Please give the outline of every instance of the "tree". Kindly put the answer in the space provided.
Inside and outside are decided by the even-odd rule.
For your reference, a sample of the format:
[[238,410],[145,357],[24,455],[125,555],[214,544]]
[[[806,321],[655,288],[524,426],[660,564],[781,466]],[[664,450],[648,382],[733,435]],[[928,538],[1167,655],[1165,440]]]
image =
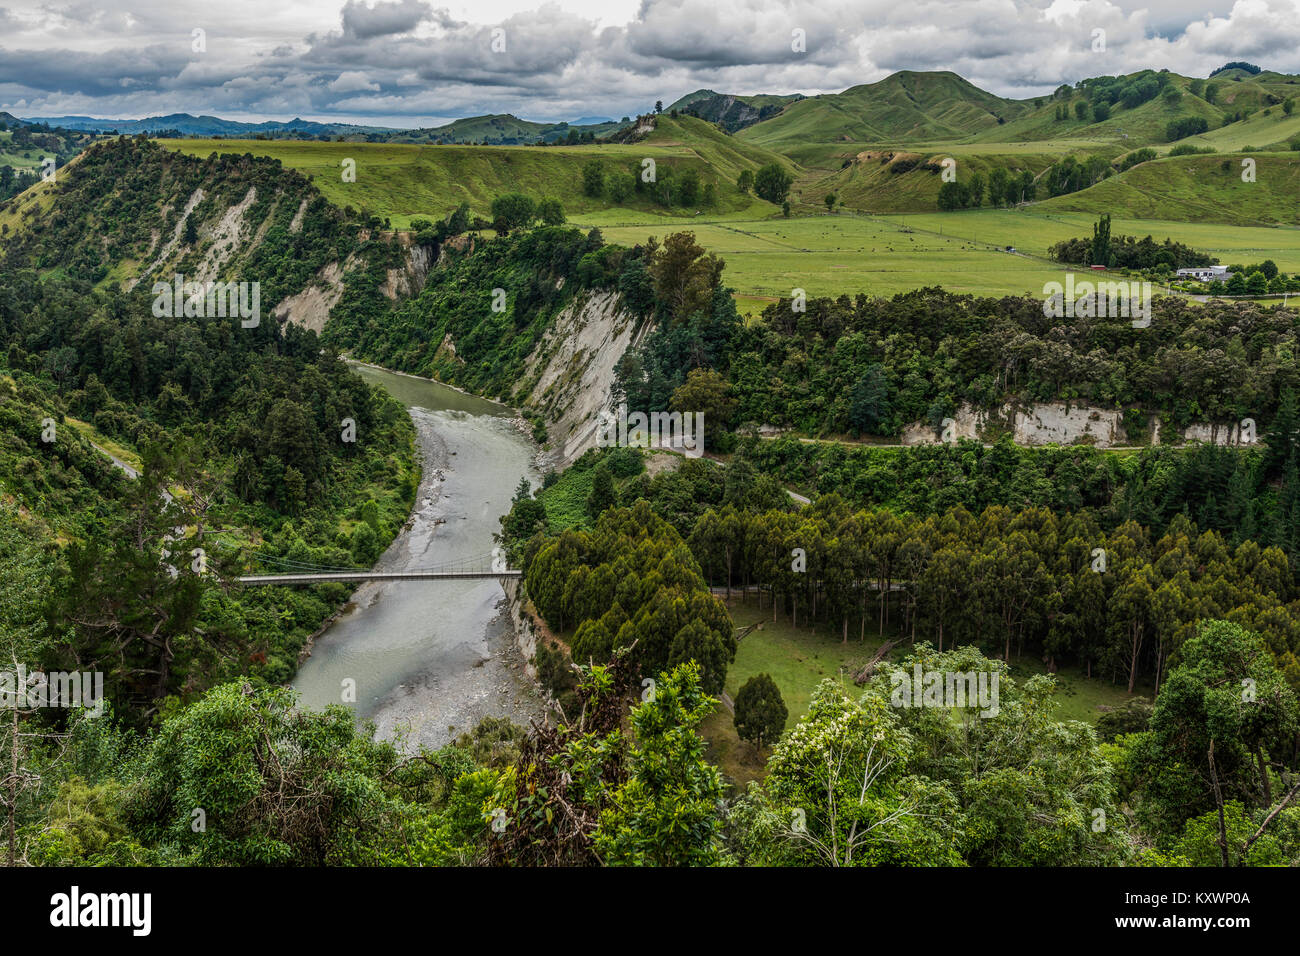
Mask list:
[[789,189],[795,179],[783,166],[774,161],[765,165],[758,170],[755,176],[754,185],[755,193],[761,198],[774,204],[779,205],[786,201]]
[[838,200],[835,193],[828,193],[824,198],[824,202],[829,213],[833,212],[835,206]]
[[891,416],[891,388],[886,370],[878,363],[872,363],[865,370],[853,388],[849,413],[849,422],[859,433],[878,434],[881,427]]
[[521,478],[512,501],[512,506],[509,512],[500,519],[502,526],[502,534],[508,541],[527,541],[532,535],[545,528],[547,519],[545,504],[533,496],[529,480],[526,476]]
[[711,253],[707,253],[696,241],[693,232],[682,232],[669,235],[655,253],[649,270],[657,300],[666,307],[668,314],[676,320],[685,320],[695,312],[707,310],[722,273],[724,262]]
[[649,698],[630,713],[636,743],[629,755],[630,773],[627,780],[612,793],[594,835],[594,847],[604,862],[611,865],[692,866],[716,865],[720,860],[722,780],[717,770],[705,760],[706,744],[697,731],[700,724],[712,711],[717,702],[701,690],[699,668],[693,663],[685,663],[660,676]]
[[543,198],[537,208],[537,215],[543,224],[550,226],[558,226],[563,224],[566,220],[562,205],[556,198]]
[[355,526],[351,540],[350,549],[353,560],[358,566],[365,567],[372,566],[382,550],[376,531],[368,524],[363,522]]
[[608,198],[613,203],[621,203],[636,191],[637,178],[634,174],[617,170],[610,173],[606,180],[605,186]]
[[35,713],[18,694],[17,677],[19,665],[39,659],[43,650],[41,610],[51,571],[48,559],[41,554],[34,531],[13,506],[0,500],[0,571],[5,585],[0,591],[0,668],[7,672],[0,695],[0,703],[11,712],[0,723],[0,803],[4,808],[7,865],[15,866],[19,860],[17,822],[24,793],[39,785],[39,775],[31,770],[25,757],[30,741],[43,735],[24,728],[23,719]]
[[695,168],[689,168],[680,175],[678,182],[678,192],[677,199],[680,205],[688,207],[696,206],[700,199],[701,185],[699,174]]
[[1111,242],[1110,215],[1102,215],[1094,227],[1093,237],[1089,255],[1089,264],[1109,265],[1111,261]]
[[617,494],[614,486],[612,473],[607,461],[603,460],[592,470],[593,479],[592,488],[586,502],[587,513],[593,520],[598,518],[606,509],[617,506]]
[[969,200],[969,191],[966,185],[956,181],[941,183],[938,194],[938,208],[943,211],[951,211],[967,207]]
[[672,393],[671,407],[674,411],[700,413],[704,415],[706,434],[714,434],[729,422],[733,403],[730,396],[731,386],[721,374],[714,369],[696,368],[688,372],[686,381]]
[[605,192],[605,175],[603,165],[600,161],[593,159],[583,166],[583,194],[590,198],[600,198]]
[[1295,695],[1259,635],[1228,621],[1209,620],[1181,647],[1181,663],[1171,670],[1155,704],[1148,731],[1140,735],[1132,748],[1131,764],[1142,782],[1138,816],[1155,832],[1177,833],[1187,820],[1237,799],[1247,806],[1265,808],[1274,804],[1269,770],[1291,747],[1300,722],[1300,712]]
[[654,110],[656,114],[662,113],[663,109],[663,105],[661,100],[656,101]]
[[1294,389],[1287,388],[1281,393],[1277,411],[1264,436],[1265,452],[1263,463],[1265,473],[1271,477],[1280,476],[1286,463],[1292,459],[1300,442],[1300,402]]
[[945,787],[908,772],[917,743],[900,725],[897,713],[883,698],[873,694],[854,704],[834,681],[826,679],[815,690],[807,715],[775,747],[763,785],[752,788],[738,809],[738,818],[747,822],[741,834],[751,863],[838,866],[903,865],[909,863],[948,865],[961,863],[958,847],[962,822],[953,794]]
[[396,819],[384,793],[383,781],[395,768],[398,756],[390,745],[373,742],[358,729],[351,710],[334,704],[320,714],[297,708],[294,692],[281,688],[255,689],[247,683],[222,685],[165,722],[143,757],[139,780],[125,806],[125,818],[144,843],[166,849],[192,865],[323,865],[356,861],[358,846],[368,840],[383,840]]
[[985,188],[985,179],[981,173],[975,172],[967,185],[967,200],[970,207],[978,208],[982,205]]
[[1289,97],[1283,102],[1282,106],[1283,112],[1286,116],[1290,116],[1294,112],[1295,106],[1295,97]]
[[996,207],[1005,204],[1011,205],[1014,200],[1012,195],[1009,195],[1010,175],[1005,168],[997,167],[989,174],[988,191],[990,204]]
[[737,188],[742,193],[747,194],[754,188],[755,182],[754,173],[748,169],[743,169],[739,175],[737,181]]
[[537,217],[537,207],[532,199],[520,193],[511,193],[495,198],[491,205],[493,227],[500,235],[507,235],[512,231],[530,226]]
[[774,680],[767,673],[761,673],[748,679],[738,691],[734,702],[735,710],[733,722],[739,737],[752,743],[759,748],[779,738],[784,729],[788,714],[786,705]]
[[1028,169],[1021,172],[1018,182],[1019,200],[1023,202],[1028,202],[1033,201],[1036,195],[1036,182],[1032,173]]

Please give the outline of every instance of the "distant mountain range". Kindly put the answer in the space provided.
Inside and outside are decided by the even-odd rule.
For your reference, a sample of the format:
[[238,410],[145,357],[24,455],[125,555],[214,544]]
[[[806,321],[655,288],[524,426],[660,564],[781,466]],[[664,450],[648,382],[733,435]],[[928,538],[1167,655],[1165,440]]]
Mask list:
[[177,113],[140,119],[104,119],[77,115],[32,117],[13,121],[80,131],[132,135],[141,133],[155,134],[173,131],[185,137],[202,138],[218,137],[237,138],[358,138],[376,142],[526,144],[567,139],[571,131],[598,136],[618,128],[619,122],[603,117],[585,117],[573,123],[541,123],[523,120],[509,114],[488,115],[459,119],[439,127],[412,129],[339,123],[323,123],[296,118],[286,122],[269,121],[257,123],[230,120],[215,116]]
[[244,136],[261,134],[294,133],[313,135],[342,135],[394,131],[391,127],[369,126],[335,123],[320,123],[296,118],[287,122],[275,122],[249,123],[229,120],[209,115],[195,116],[187,112],[139,119],[102,119],[85,116],[30,117],[25,122],[69,129],[107,133],[114,132],[129,135],[175,130],[184,135],[197,137],[224,136]]
[[[1113,144],[1113,148],[1129,149],[1216,130],[1263,114],[1278,122],[1259,145],[1290,139],[1300,118],[1275,108],[1300,93],[1300,78],[1241,64],[1229,64],[1205,80],[1149,70],[1119,77],[1099,77],[1060,87],[1054,94],[1015,100],[987,92],[955,73],[904,71],[833,94],[730,94],[702,88],[677,99],[664,112],[693,115],[754,144],[793,156],[802,155],[818,144],[920,145],[930,143],[1004,143],[1075,139]],[[179,113],[133,120],[108,120],[82,116],[35,117],[25,121],[80,131],[158,134],[173,130],[184,137],[339,139],[394,143],[518,145],[592,142],[630,125],[631,118],[583,117],[573,122],[540,123],[503,113],[468,117],[435,127],[413,129],[308,121],[246,123],[213,116]]]

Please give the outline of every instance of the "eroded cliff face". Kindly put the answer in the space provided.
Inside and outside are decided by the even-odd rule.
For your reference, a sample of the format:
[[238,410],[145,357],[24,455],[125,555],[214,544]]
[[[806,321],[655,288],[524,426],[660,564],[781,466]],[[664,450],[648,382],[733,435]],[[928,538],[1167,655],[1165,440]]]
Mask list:
[[627,350],[638,344],[653,327],[649,322],[642,322],[622,308],[621,298],[614,292],[596,292],[571,302],[557,317],[527,361],[525,381],[533,381],[527,404],[542,414],[546,423],[554,468],[565,467],[595,445],[601,411],[611,407],[616,365]]
[[[1104,448],[1160,443],[1160,422],[1154,415],[1147,423],[1147,435],[1140,441],[1129,435],[1123,424],[1123,414],[1117,410],[1057,402],[1034,404],[1021,408],[1005,405],[993,412],[962,405],[953,416],[949,432],[951,439],[987,440],[1009,428],[1016,444],[1028,446],[1084,444]],[[1182,430],[1180,439],[1225,445],[1246,445],[1255,443],[1256,435],[1239,423],[1196,423]],[[900,440],[903,445],[937,444],[945,437],[927,423],[916,422],[906,427]]]

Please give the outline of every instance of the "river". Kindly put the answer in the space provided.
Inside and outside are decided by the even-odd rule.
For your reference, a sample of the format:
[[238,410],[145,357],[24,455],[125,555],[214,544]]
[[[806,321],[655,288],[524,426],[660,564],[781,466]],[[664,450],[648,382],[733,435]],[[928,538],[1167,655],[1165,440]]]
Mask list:
[[[507,716],[524,726],[543,709],[539,692],[525,673],[506,612],[504,591],[498,580],[366,582],[354,592],[352,603],[317,640],[293,682],[304,706],[318,708],[333,702],[353,706],[360,720],[374,720],[379,736],[431,747],[441,746],[474,726],[483,716]],[[410,520],[376,564],[377,570],[412,570],[490,554],[501,516],[507,511],[521,475],[536,483],[535,448],[511,422],[513,410],[437,383],[362,365],[353,365],[356,374],[385,388],[408,408],[415,425],[423,472]],[[346,700],[348,681],[355,682],[355,702]]]

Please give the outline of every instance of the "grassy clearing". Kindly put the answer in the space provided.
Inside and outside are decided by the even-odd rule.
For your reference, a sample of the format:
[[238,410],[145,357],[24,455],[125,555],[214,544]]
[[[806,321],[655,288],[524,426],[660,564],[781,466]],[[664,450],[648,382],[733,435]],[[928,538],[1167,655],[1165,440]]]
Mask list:
[[[1010,245],[1025,253],[1044,257],[1051,245],[1065,238],[1090,236],[1097,216],[1089,212],[1058,211],[1046,204],[1036,204],[1023,209],[985,209],[946,213],[909,214],[884,218],[901,226],[963,238],[998,247]],[[1158,241],[1169,237],[1217,257],[1225,264],[1244,261],[1257,262],[1271,257],[1284,272],[1300,271],[1300,229],[1292,227],[1228,226],[1207,222],[1186,222],[1125,217],[1115,214],[1112,220],[1112,233],[1139,236],[1151,235]]]
[[[778,685],[788,710],[787,729],[793,728],[806,713],[816,686],[826,678],[837,680],[852,697],[861,692],[851,677],[879,648],[884,640],[868,625],[865,641],[858,642],[855,623],[851,622],[849,644],[842,644],[837,628],[821,621],[815,629],[792,626],[784,613],[774,623],[769,605],[760,609],[753,594],[743,601],[736,595],[727,607],[736,626],[759,625],[740,641],[736,657],[728,671],[724,690],[733,698],[746,680],[760,673],[768,673]],[[1094,723],[1105,709],[1121,706],[1128,697],[1125,687],[1085,675],[1079,668],[1061,668],[1056,674],[1056,719]],[[761,779],[770,747],[760,752],[737,737],[731,713],[721,704],[701,728],[710,745],[710,757],[741,789],[750,780]],[[1011,675],[1019,682],[1048,671],[1042,662],[1028,657],[1012,659]],[[906,643],[892,650],[885,659],[898,663],[912,651]],[[1153,696],[1152,688],[1140,685],[1136,693]],[[887,629],[886,637],[896,636],[896,630]]]
[[[1045,282],[1060,281],[1064,267],[1047,259],[1047,248],[1063,239],[1090,234],[1096,216],[1085,212],[1050,212],[1039,206],[1013,210],[990,209],[867,217],[843,213],[786,218],[740,219],[701,218],[690,224],[655,222],[612,224],[610,217],[576,217],[583,226],[599,225],[606,240],[631,245],[688,227],[700,243],[726,260],[725,280],[736,292],[742,312],[749,314],[800,287],[810,295],[888,295],[936,284],[953,291],[981,295],[1041,295]],[[1300,230],[1292,227],[1253,227],[1117,218],[1111,223],[1114,233],[1173,238],[1218,257],[1223,263],[1256,262],[1271,257],[1284,272],[1300,271]],[[1003,252],[1005,246],[1015,247],[1017,254]]]
[[[918,233],[902,222],[836,214],[785,219],[697,221],[689,227],[700,243],[726,260],[725,280],[737,293],[743,306],[755,309],[800,287],[810,295],[889,295],[939,283],[951,291],[984,295],[1041,294],[1044,283],[1060,279],[1060,268],[1049,263],[1000,251],[988,244],[950,235]],[[607,240],[629,245],[682,229],[682,225],[600,226]],[[1074,232],[1062,231],[1061,238]]]
[[70,425],[84,438],[137,471],[141,469],[142,465],[141,458],[136,451],[101,433],[90,423],[65,415],[65,421]]
[[725,688],[733,698],[745,681],[760,673],[768,673],[779,686],[789,712],[786,729],[792,728],[807,711],[814,689],[825,678],[837,679],[852,693],[852,673],[874,654],[883,641],[869,627],[865,642],[858,643],[855,627],[851,626],[849,644],[841,644],[838,629],[823,621],[814,629],[792,626],[787,615],[779,613],[774,623],[770,607],[766,604],[760,611],[756,598],[751,595],[743,602],[734,596],[729,609],[736,627],[756,625],[740,642],[735,660],[728,671]]

